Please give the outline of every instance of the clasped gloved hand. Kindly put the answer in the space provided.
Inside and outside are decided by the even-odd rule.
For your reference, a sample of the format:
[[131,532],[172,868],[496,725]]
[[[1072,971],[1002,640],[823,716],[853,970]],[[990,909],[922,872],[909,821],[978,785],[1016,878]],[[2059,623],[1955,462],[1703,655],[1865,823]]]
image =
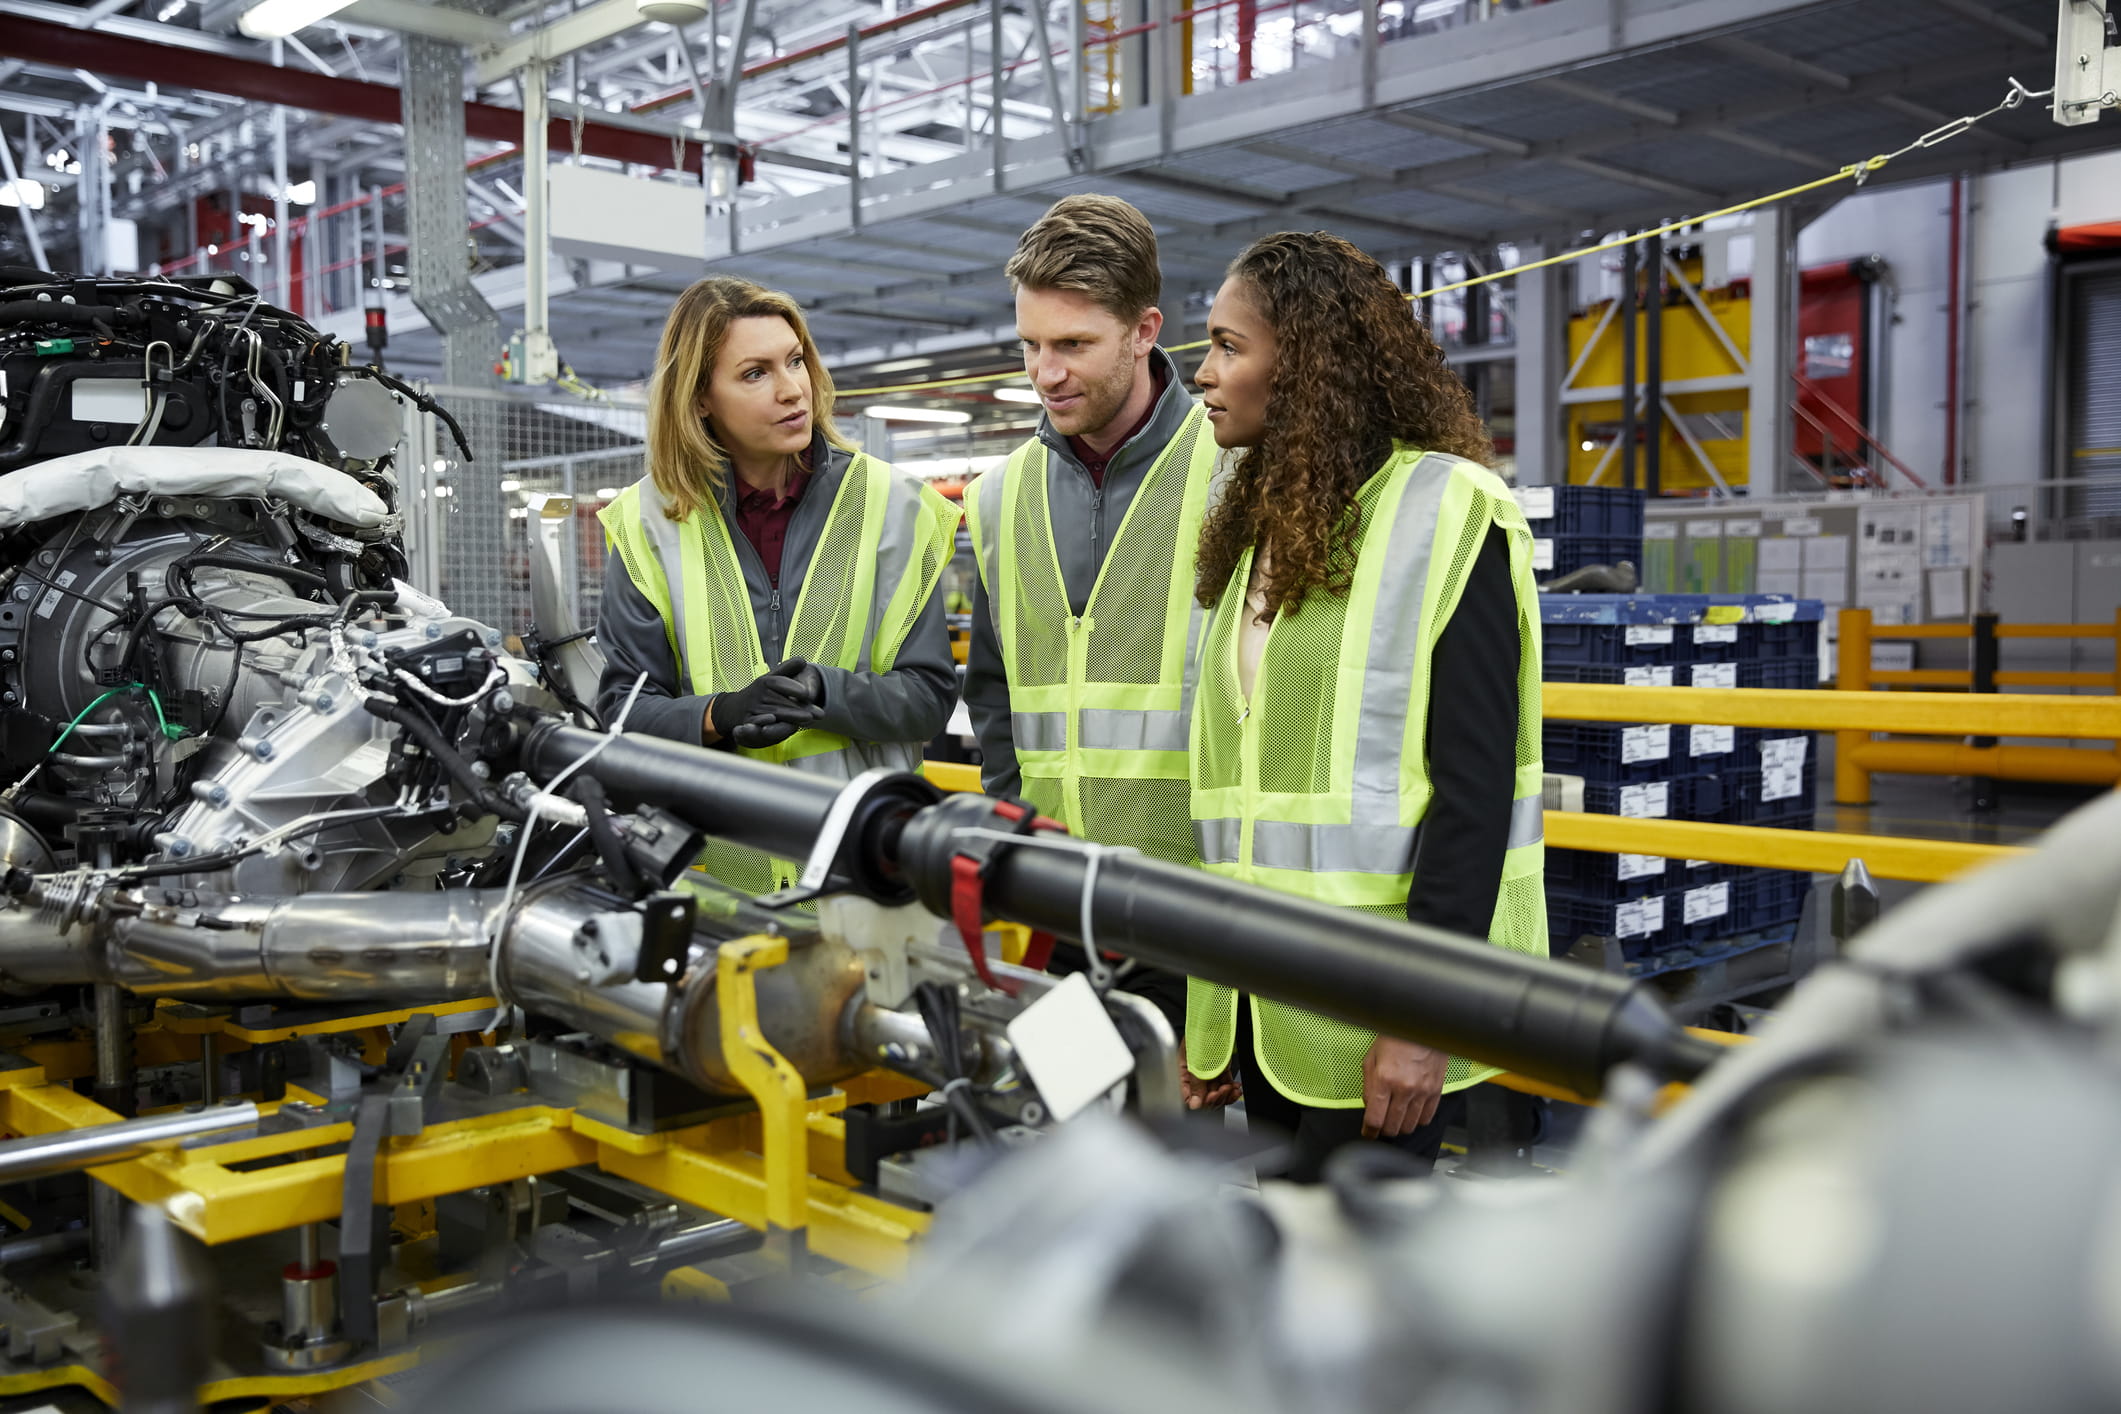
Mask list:
[[756,749],[780,744],[822,716],[823,682],[821,672],[802,658],[790,658],[744,687],[716,694],[708,708],[709,721],[717,735],[740,747]]

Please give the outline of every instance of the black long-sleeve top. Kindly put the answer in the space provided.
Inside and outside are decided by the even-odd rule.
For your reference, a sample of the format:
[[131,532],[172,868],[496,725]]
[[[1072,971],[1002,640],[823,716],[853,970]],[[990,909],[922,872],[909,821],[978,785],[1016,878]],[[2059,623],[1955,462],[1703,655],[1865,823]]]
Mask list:
[[1488,936],[1497,903],[1515,793],[1521,632],[1504,531],[1491,528],[1457,606],[1433,650],[1427,738],[1428,772],[1435,792],[1419,833],[1407,919],[1480,939]]

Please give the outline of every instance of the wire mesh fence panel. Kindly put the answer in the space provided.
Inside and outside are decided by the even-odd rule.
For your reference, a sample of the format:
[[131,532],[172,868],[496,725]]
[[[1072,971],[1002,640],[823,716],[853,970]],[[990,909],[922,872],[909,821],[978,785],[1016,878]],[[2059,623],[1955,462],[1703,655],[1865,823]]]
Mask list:
[[536,509],[552,496],[572,497],[573,510],[562,531],[562,595],[580,628],[594,628],[604,581],[604,541],[595,513],[644,472],[646,406],[636,403],[583,401],[437,386],[428,390],[461,424],[474,454],[467,462],[446,427],[431,414],[409,411],[402,465],[408,549],[416,584],[456,610],[518,636],[531,626],[530,560]]

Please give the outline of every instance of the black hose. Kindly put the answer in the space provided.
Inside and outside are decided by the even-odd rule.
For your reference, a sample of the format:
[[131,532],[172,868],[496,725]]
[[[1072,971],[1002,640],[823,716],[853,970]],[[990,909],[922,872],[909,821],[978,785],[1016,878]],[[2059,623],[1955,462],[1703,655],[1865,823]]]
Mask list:
[[959,993],[954,989],[932,980],[920,983],[914,990],[914,999],[937,1056],[938,1069],[945,1082],[940,1092],[947,1107],[984,1146],[997,1147],[998,1139],[972,1092],[969,1068],[963,1051]]
[[118,306],[86,305],[49,300],[11,300],[0,303],[0,324],[47,323],[94,329],[98,322],[105,321],[114,326],[139,327],[146,325],[146,316],[139,311]]
[[570,794],[584,807],[587,832],[613,885],[627,897],[637,897],[647,891],[626,853],[611,819],[603,789],[593,778],[577,774],[568,784]]
[[183,565],[187,572],[186,578],[189,585],[189,570],[198,567],[214,567],[278,578],[294,587],[312,589],[319,592],[329,592],[328,580],[321,574],[294,566],[237,554],[208,551],[195,551],[172,563],[172,567]]
[[399,726],[433,759],[442,767],[465,794],[478,813],[497,815],[519,824],[527,820],[527,812],[504,797],[473,772],[469,761],[448,742],[440,730],[425,718],[388,698],[370,696],[364,699],[364,706],[370,713]]

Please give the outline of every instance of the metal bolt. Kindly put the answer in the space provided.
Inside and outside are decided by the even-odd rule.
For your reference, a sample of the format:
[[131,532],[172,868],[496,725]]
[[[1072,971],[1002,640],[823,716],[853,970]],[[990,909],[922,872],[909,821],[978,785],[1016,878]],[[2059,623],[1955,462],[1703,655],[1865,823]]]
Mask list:
[[471,772],[480,779],[489,779],[491,775],[491,769],[485,761],[474,761],[470,767]]
[[4,693],[0,693],[0,701],[8,705],[15,705],[19,700],[18,693],[12,689],[8,689]]
[[486,647],[496,649],[502,647],[503,641],[503,635],[499,630],[490,628],[485,631],[484,642]]
[[31,596],[31,590],[26,586],[17,586],[13,592],[13,597],[19,602],[27,602]]
[[439,639],[442,635],[442,629],[439,623],[428,621],[423,626],[423,636],[430,641]]
[[56,552],[48,549],[39,552],[38,559],[39,563],[48,566],[56,562]]
[[210,787],[208,794],[210,803],[217,807],[224,807],[230,802],[230,792],[224,784],[216,783]]
[[319,693],[315,698],[314,709],[321,714],[330,714],[335,708],[335,698],[329,693]]
[[0,650],[0,663],[12,663],[16,661],[17,652],[12,646]]
[[494,693],[492,700],[492,709],[498,713],[506,713],[511,712],[516,704],[512,694],[504,689]]
[[260,761],[270,760],[275,752],[271,740],[258,740],[252,748],[252,754]]

